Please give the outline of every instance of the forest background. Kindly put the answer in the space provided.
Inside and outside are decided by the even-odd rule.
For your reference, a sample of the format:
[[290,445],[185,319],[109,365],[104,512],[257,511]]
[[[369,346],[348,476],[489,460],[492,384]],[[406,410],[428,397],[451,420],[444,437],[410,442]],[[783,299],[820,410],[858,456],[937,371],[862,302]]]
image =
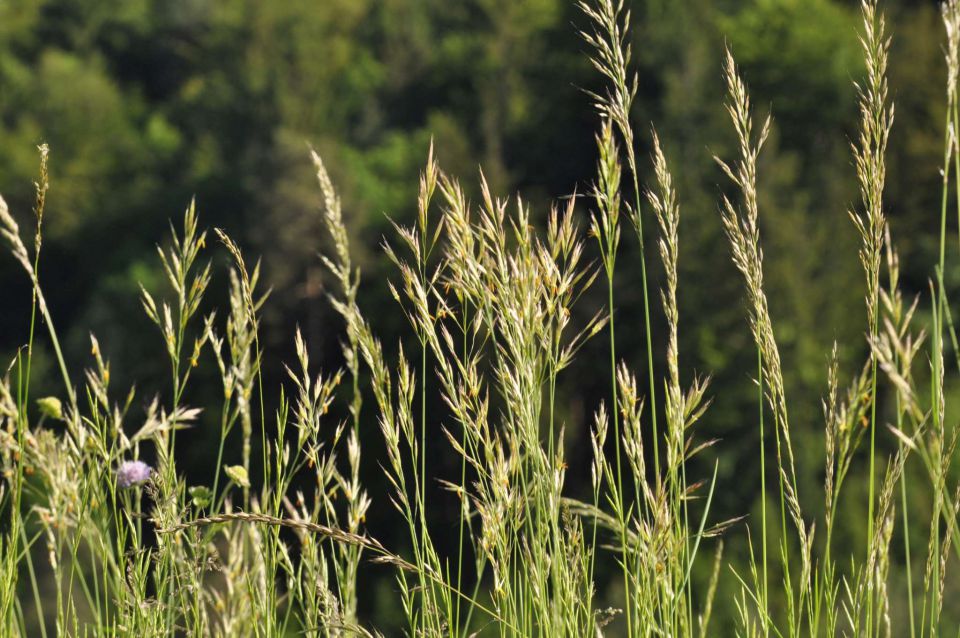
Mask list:
[[[409,224],[416,214],[416,184],[432,139],[442,169],[459,176],[473,201],[479,198],[479,167],[499,195],[521,192],[541,224],[553,200],[589,190],[595,174],[598,119],[585,92],[601,88],[577,31],[586,21],[570,0],[340,0],[308,1],[0,0],[0,188],[14,211],[30,211],[40,142],[52,148],[42,277],[70,360],[84,361],[91,331],[97,335],[118,387],[165,388],[166,363],[157,357],[155,330],[139,305],[139,284],[156,291],[164,285],[154,246],[195,196],[202,226],[225,228],[250,255],[262,255],[263,284],[273,289],[261,327],[265,378],[279,382],[294,354],[290,336],[299,324],[315,359],[330,372],[341,366],[342,323],[325,298],[329,278],[316,255],[327,248],[308,145],[318,149],[338,186],[363,279],[358,298],[384,342],[395,343],[407,326],[383,282],[395,274],[379,245],[392,219]],[[683,207],[680,315],[684,378],[695,370],[713,375],[711,408],[699,436],[721,439],[691,473],[707,476],[719,460],[714,512],[716,520],[758,512],[759,463],[755,439],[756,390],[750,381],[756,355],[746,323],[740,279],[731,262],[716,203],[726,182],[711,156],[729,156],[735,143],[724,112],[721,61],[725,43],[733,50],[760,109],[775,111],[773,133],[760,162],[767,285],[791,399],[801,494],[815,495],[822,480],[824,371],[835,340],[844,370],[867,354],[857,231],[846,213],[858,196],[849,146],[857,125],[855,80],[863,75],[857,2],[846,0],[634,0],[631,37],[640,86],[633,116],[639,132],[655,121],[665,143]],[[925,292],[938,247],[944,109],[942,27],[937,2],[888,1],[883,4],[893,35],[889,80],[897,114],[888,152],[887,211],[904,267],[901,279],[908,291]],[[608,353],[602,340],[594,340],[561,381],[561,420],[566,424],[571,488],[589,490],[588,423],[607,387]],[[632,237],[624,241],[616,293],[619,355],[640,371],[645,357],[637,245]],[[10,361],[27,336],[31,287],[12,259],[0,259],[0,361]],[[364,432],[363,480],[374,501],[366,527],[389,548],[404,549],[378,460],[383,458],[381,433],[372,421]],[[397,612],[390,571],[372,566],[361,575],[361,615],[386,630]],[[185,435],[179,467],[198,483],[211,473],[218,428],[203,420]],[[35,358],[36,397],[58,389],[52,354],[40,343]],[[444,445],[438,424],[429,475],[456,473],[459,461]],[[837,556],[865,534],[862,512],[848,512]],[[187,402],[198,406],[219,392],[219,378],[198,376]],[[731,529],[726,561],[744,564],[743,525]],[[457,501],[437,488],[435,523],[457,516]],[[960,289],[960,261],[952,260],[944,278],[948,291]],[[225,277],[230,256],[219,247],[211,252],[216,276]],[[577,211],[584,227],[592,206],[585,199]],[[638,157],[649,155],[649,138],[638,139]],[[653,341],[662,343],[664,326],[655,320]],[[804,507],[813,513],[823,506],[813,498]],[[735,584],[725,570],[720,589]]]

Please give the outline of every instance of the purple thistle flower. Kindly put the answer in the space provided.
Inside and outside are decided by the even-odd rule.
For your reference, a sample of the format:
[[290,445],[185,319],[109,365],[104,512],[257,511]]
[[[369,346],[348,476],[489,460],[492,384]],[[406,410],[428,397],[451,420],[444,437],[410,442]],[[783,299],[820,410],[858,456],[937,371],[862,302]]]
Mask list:
[[152,467],[141,461],[137,460],[135,461],[124,461],[120,466],[117,472],[117,483],[120,488],[128,488],[132,486],[139,485],[149,480],[152,472]]

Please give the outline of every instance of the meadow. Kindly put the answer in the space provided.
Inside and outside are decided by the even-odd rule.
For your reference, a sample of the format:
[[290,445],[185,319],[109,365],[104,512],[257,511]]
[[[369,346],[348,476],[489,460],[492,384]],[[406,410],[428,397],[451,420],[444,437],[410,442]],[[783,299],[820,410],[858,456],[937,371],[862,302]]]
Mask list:
[[[676,186],[670,139],[650,128],[651,156],[640,155],[634,106],[639,82],[629,41],[630,13],[622,0],[582,0],[582,42],[603,87],[585,93],[595,112],[595,175],[588,190],[557,201],[546,215],[522,199],[494,193],[481,170],[477,202],[430,150],[417,185],[416,217],[394,222],[381,247],[393,268],[390,281],[364,280],[356,263],[340,193],[320,153],[310,150],[321,206],[326,301],[339,317],[342,367],[321,370],[298,329],[283,384],[265,383],[264,364],[273,356],[261,339],[264,310],[271,302],[258,259],[246,253],[227,228],[202,229],[202,207],[191,202],[156,251],[167,292],[140,291],[140,306],[155,329],[151,352],[167,363],[167,386],[153,389],[116,387],[98,337],[91,334],[86,361],[65,357],[49,301],[60,291],[43,276],[44,216],[56,151],[41,145],[32,214],[0,204],[2,244],[30,285],[28,298],[4,298],[5,307],[28,318],[28,332],[0,382],[0,513],[0,621],[3,635],[375,636],[393,630],[411,636],[957,636],[955,575],[960,551],[960,490],[954,461],[958,429],[947,388],[960,370],[960,351],[944,274],[960,242],[947,227],[960,212],[960,103],[960,1],[943,2],[944,104],[938,253],[922,295],[906,294],[886,204],[887,148],[896,114],[887,79],[892,26],[874,0],[863,0],[858,33],[865,74],[855,79],[859,125],[849,149],[860,195],[848,213],[860,243],[863,360],[848,364],[836,343],[824,367],[816,495],[803,494],[777,324],[765,287],[763,152],[777,114],[756,109],[732,48],[721,56],[731,153],[712,158],[727,179],[713,206],[739,279],[741,330],[752,338],[748,424],[759,473],[735,476],[759,493],[760,511],[717,516],[722,441],[702,434],[713,399],[710,369],[691,376],[682,362],[680,298],[699,282],[681,279],[684,195]],[[601,376],[606,397],[590,407],[592,421],[575,428],[562,406],[567,374],[585,347],[601,343],[608,363]],[[178,465],[185,431],[199,426],[201,414],[219,425],[208,482],[193,482]],[[388,573],[402,626],[394,630],[362,610],[370,575]],[[60,390],[40,397],[34,387],[34,352],[42,341],[52,353]],[[568,485],[570,429],[590,451],[589,485]],[[626,279],[642,302],[638,326],[621,322],[616,281]],[[207,369],[219,380],[213,410],[190,403],[192,381]],[[400,313],[408,326],[398,343],[379,339],[374,321],[383,313]],[[386,512],[402,543],[381,542],[365,524],[372,507]],[[618,338],[641,333],[645,358],[635,366],[619,355]],[[385,286],[390,308],[364,308],[360,287]],[[365,488],[363,467],[379,467],[388,482],[385,494]],[[433,475],[439,448],[457,458],[456,471]],[[847,515],[867,522],[853,544],[841,522]],[[456,507],[441,523],[433,513],[439,493]],[[618,269],[618,257],[633,250],[639,269]],[[216,249],[230,257],[225,275],[208,256]],[[361,449],[375,432],[381,457]],[[226,305],[214,310],[206,302],[216,288]],[[730,546],[747,560],[729,560]],[[663,340],[651,326],[664,321]]]

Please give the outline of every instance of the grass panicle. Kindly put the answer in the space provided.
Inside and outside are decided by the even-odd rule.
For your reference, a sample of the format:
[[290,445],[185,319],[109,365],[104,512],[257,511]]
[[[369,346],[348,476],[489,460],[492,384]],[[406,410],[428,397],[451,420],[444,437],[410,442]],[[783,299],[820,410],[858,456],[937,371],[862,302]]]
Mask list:
[[[712,440],[699,434],[709,419],[709,376],[689,375],[681,348],[682,271],[683,203],[666,141],[651,126],[649,140],[637,137],[633,123],[640,78],[632,71],[630,15],[622,0],[579,1],[587,26],[581,33],[605,88],[589,96],[599,115],[595,179],[585,198],[574,194],[541,212],[524,199],[498,196],[480,172],[473,202],[457,178],[442,169],[431,143],[409,220],[397,217],[382,249],[395,270],[387,288],[409,325],[397,342],[383,342],[364,306],[344,205],[323,159],[310,151],[318,182],[329,302],[342,321],[343,370],[319,370],[313,345],[297,329],[279,390],[263,377],[271,356],[260,337],[266,302],[259,267],[224,230],[215,229],[228,265],[222,275],[192,201],[158,255],[164,290],[141,288],[141,306],[156,330],[170,376],[148,395],[118,387],[97,335],[81,375],[70,374],[40,276],[44,229],[58,220],[44,211],[52,183],[49,148],[41,146],[30,233],[0,197],[0,239],[31,287],[29,333],[0,382],[0,632],[4,635],[244,635],[379,636],[380,620],[362,616],[368,569],[391,570],[405,633],[411,636],[711,636],[725,630],[718,609],[742,636],[890,636],[909,628],[911,638],[944,634],[954,565],[960,557],[960,491],[953,462],[959,430],[949,421],[957,344],[947,285],[947,212],[960,174],[958,80],[960,65],[960,2],[944,1],[946,92],[940,249],[926,294],[910,300],[900,279],[901,265],[883,203],[893,112],[886,76],[890,43],[883,15],[873,0],[861,4],[866,79],[859,84],[859,133],[852,145],[861,201],[852,212],[866,284],[867,336],[862,364],[844,371],[846,344],[835,343],[827,358],[822,467],[798,467],[812,457],[794,454],[785,369],[765,284],[761,213],[767,205],[761,152],[774,127],[771,116],[756,125],[748,87],[728,49],[722,67],[735,143],[734,157],[715,160],[730,182],[719,195],[720,222],[744,285],[747,317],[757,361],[756,442],[760,459],[760,522],[715,521],[713,501],[723,488]],[[602,333],[609,351],[609,387],[586,424],[565,408],[563,393],[584,345]],[[621,283],[640,288],[647,358],[639,373],[618,355],[616,336],[626,314],[614,294]],[[205,478],[190,484],[178,462],[190,430],[210,421],[218,427],[216,461]],[[644,236],[644,221],[653,214],[665,343],[654,341]],[[64,387],[51,396],[33,397],[33,357],[42,338],[54,352]],[[367,514],[381,505],[401,524],[403,541],[390,548],[366,530]],[[590,489],[568,484],[568,456],[575,435],[590,443]],[[640,273],[617,272],[622,219],[632,223],[638,242]],[[802,508],[798,476],[823,473],[823,520]],[[217,374],[223,394],[194,405],[198,367]],[[842,512],[852,508],[868,520],[868,535],[851,550]],[[373,494],[362,481],[369,463],[382,466],[390,493]],[[780,523],[768,529],[767,482],[773,466]],[[637,151],[649,145],[651,181],[644,188]],[[220,285],[227,303],[222,315],[211,309],[208,291]],[[372,460],[361,445],[381,436],[386,457]],[[586,308],[594,286],[603,286],[601,307]],[[453,454],[453,466],[433,462],[441,454]],[[876,456],[891,449],[881,476]],[[435,511],[456,513],[440,527]],[[863,479],[867,503],[851,488]],[[724,557],[746,553],[746,566]],[[907,482],[922,499],[907,499]],[[665,362],[657,380],[654,357]]]

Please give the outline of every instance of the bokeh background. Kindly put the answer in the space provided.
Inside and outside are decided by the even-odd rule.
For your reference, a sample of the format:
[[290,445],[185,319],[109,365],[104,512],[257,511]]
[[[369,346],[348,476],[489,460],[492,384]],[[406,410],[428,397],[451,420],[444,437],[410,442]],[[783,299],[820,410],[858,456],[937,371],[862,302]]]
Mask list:
[[[457,176],[476,201],[480,167],[498,195],[523,194],[541,222],[555,199],[589,190],[595,167],[598,118],[585,91],[602,87],[576,31],[588,23],[569,0],[0,0],[0,190],[28,229],[40,142],[51,145],[51,178],[41,276],[77,382],[88,358],[91,331],[109,358],[114,388],[137,385],[139,404],[169,392],[162,341],[140,308],[138,285],[162,295],[165,289],[155,249],[194,196],[203,226],[224,228],[252,256],[262,256],[263,284],[273,289],[262,323],[267,387],[278,387],[299,324],[315,358],[327,371],[339,368],[342,325],[325,299],[328,278],[316,255],[327,248],[308,144],[322,154],[339,189],[363,280],[360,303],[386,344],[410,337],[385,284],[394,273],[379,247],[392,219],[410,223],[415,213],[417,178],[432,138],[442,169]],[[677,181],[682,212],[680,286],[682,377],[711,373],[713,402],[698,436],[721,439],[690,472],[706,478],[719,463],[714,520],[760,511],[756,423],[755,352],[746,323],[741,280],[731,264],[716,204],[727,182],[710,157],[734,154],[733,137],[722,104],[721,52],[728,43],[741,65],[760,113],[774,112],[773,135],[760,160],[760,199],[768,292],[786,370],[803,504],[811,517],[822,510],[823,429],[820,406],[830,345],[837,340],[845,379],[866,355],[864,289],[855,230],[846,212],[859,201],[849,144],[856,134],[856,88],[863,71],[858,41],[859,5],[853,0],[633,0],[631,40],[640,89],[634,114],[640,159],[649,155],[648,123],[656,123]],[[897,115],[889,150],[887,207],[908,293],[925,292],[936,256],[945,101],[942,27],[937,2],[884,1],[891,32],[890,84]],[[606,342],[595,340],[566,374],[561,396],[573,495],[590,486],[586,428],[597,403],[609,393]],[[616,289],[620,354],[642,376],[645,370],[638,246],[625,228]],[[368,521],[371,533],[402,553],[405,546],[378,464],[382,449],[371,406],[365,411],[364,476],[374,502]],[[6,362],[26,339],[31,289],[13,260],[0,255],[0,354]],[[364,620],[390,633],[399,604],[388,569],[372,566],[361,575]],[[219,434],[211,421],[181,437],[179,465],[193,483],[208,480]],[[836,555],[858,548],[865,533],[866,481],[851,480]],[[441,437],[442,408],[434,395],[436,441],[428,470],[437,476],[455,476],[460,466]],[[207,309],[223,305],[228,256],[210,244],[215,278]],[[215,406],[219,381],[208,374],[197,377],[187,402]],[[728,531],[726,561],[743,568],[747,549],[744,523]],[[916,471],[908,484],[918,520],[929,520],[926,479]],[[59,391],[43,341],[37,371],[42,394]],[[453,498],[436,491],[435,525],[457,515]],[[714,628],[723,636],[734,605],[719,604]],[[905,590],[901,565],[894,567],[894,615]],[[599,597],[614,602],[618,588],[600,573]],[[585,316],[604,301],[599,289],[580,302]],[[736,580],[725,568],[719,596],[728,602]],[[948,287],[957,290],[960,274],[955,264],[945,275]],[[655,315],[654,342],[664,344],[662,318]],[[587,225],[590,202],[577,206],[582,227]],[[946,604],[947,625],[960,613]]]

